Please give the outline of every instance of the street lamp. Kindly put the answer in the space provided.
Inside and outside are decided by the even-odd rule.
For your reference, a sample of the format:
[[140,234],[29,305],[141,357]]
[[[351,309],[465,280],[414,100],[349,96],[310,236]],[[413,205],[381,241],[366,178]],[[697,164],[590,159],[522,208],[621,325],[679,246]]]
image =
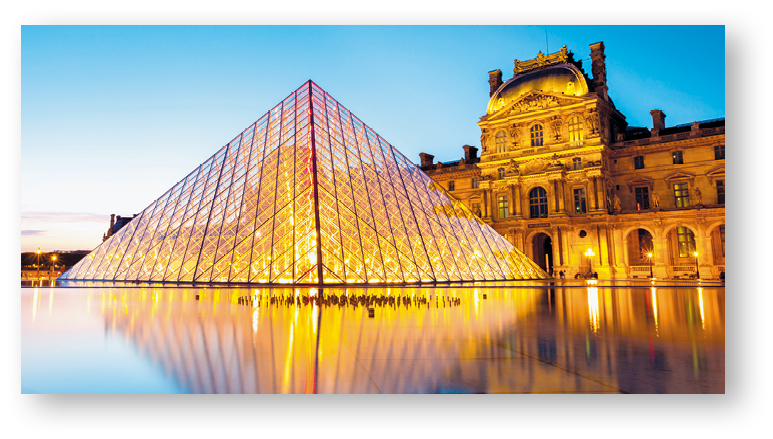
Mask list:
[[56,269],[56,261],[57,257],[58,256],[54,255],[52,257],[52,277],[53,275],[53,271],[57,270]]
[[37,254],[37,275],[38,281],[40,278],[40,260],[41,250],[39,247],[36,252]]
[[653,276],[652,265],[652,260],[653,254],[654,253],[650,252],[646,255],[648,256],[650,271],[650,277],[651,279],[655,276]]
[[699,281],[700,279],[699,268],[698,259],[698,255],[699,255],[697,251],[693,252],[693,254],[695,258],[696,268],[696,277]]
[[589,260],[589,271],[592,275],[592,260],[591,258],[596,255],[595,254],[592,249],[593,248],[588,248],[586,252],[584,254]]

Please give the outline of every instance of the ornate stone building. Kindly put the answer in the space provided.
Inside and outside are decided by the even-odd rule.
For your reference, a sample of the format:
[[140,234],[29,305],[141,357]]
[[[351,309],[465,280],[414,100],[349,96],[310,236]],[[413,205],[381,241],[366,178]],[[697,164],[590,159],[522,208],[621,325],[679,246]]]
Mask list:
[[564,47],[558,52],[515,63],[513,78],[503,83],[501,70],[489,72],[490,98],[485,114],[478,123],[481,129],[481,154],[471,145],[464,145],[464,159],[434,164],[434,156],[421,153],[422,169],[546,270],[565,271],[569,277],[593,271],[606,278],[650,277],[650,262],[655,278],[691,277],[716,278],[724,275],[725,118],[667,126],[665,112],[652,109],[652,127],[630,127],[608,94],[603,41],[590,45],[591,77]]

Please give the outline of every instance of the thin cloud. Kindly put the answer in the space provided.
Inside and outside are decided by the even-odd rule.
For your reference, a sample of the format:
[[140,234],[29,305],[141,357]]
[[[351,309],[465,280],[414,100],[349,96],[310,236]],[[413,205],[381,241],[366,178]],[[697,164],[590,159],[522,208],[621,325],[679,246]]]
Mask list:
[[46,231],[44,230],[22,230],[21,233],[21,235],[25,236],[38,235],[42,235],[46,233]]
[[93,223],[104,223],[109,222],[109,215],[80,212],[41,212],[30,211],[26,212],[22,212],[21,219],[25,221],[61,223],[63,222],[74,223],[92,222]]

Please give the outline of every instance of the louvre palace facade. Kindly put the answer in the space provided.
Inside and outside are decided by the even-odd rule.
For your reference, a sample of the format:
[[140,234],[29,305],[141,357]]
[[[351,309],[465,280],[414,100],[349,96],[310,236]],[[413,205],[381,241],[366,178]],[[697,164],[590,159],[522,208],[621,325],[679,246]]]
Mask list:
[[591,76],[565,47],[558,52],[515,63],[513,78],[503,82],[500,69],[489,72],[490,96],[485,115],[478,121],[481,131],[481,148],[465,144],[463,159],[436,163],[432,154],[420,153],[422,170],[545,270],[566,273],[567,277],[595,272],[602,278],[650,277],[650,271],[656,278],[724,278],[725,250],[725,118],[666,125],[667,98],[661,108],[651,110],[652,127],[628,127],[625,116],[616,108],[608,89],[603,41],[590,45]]

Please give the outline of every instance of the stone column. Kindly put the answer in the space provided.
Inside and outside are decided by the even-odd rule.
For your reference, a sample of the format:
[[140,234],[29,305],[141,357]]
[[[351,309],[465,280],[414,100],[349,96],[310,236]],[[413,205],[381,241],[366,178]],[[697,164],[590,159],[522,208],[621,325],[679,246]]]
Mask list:
[[[564,267],[564,261],[563,250],[564,246],[562,240],[562,235],[561,231],[559,227],[554,227],[552,230],[553,250],[554,266],[560,267]],[[558,257],[555,256],[558,255]]]
[[482,192],[483,214],[483,219],[490,219],[490,210],[488,204],[488,189],[483,189]]
[[494,220],[498,218],[498,214],[497,212],[498,208],[496,200],[496,194],[493,188],[489,191],[490,198],[490,202],[492,209],[491,215],[491,219]]
[[509,190],[508,193],[508,197],[510,200],[508,208],[509,208],[509,215],[512,217],[516,215],[516,201],[515,196],[514,185],[511,184],[507,186]]
[[559,204],[558,208],[559,212],[566,213],[565,202],[566,193],[565,189],[565,185],[566,181],[562,179],[558,181],[559,195]]
[[601,210],[607,211],[607,204],[605,187],[605,183],[603,179],[599,178],[597,181],[597,187],[598,209]]
[[607,225],[600,225],[597,230],[599,235],[599,250],[600,254],[599,255],[601,262],[602,266],[609,266],[609,249],[607,237]]
[[523,217],[522,214],[521,198],[520,189],[520,185],[514,185],[513,188],[515,211],[515,213],[516,217],[521,218]]
[[595,177],[591,177],[591,184],[589,189],[589,195],[592,195],[593,203],[593,204],[589,206],[592,210],[598,210],[598,206],[597,187],[597,178]]

